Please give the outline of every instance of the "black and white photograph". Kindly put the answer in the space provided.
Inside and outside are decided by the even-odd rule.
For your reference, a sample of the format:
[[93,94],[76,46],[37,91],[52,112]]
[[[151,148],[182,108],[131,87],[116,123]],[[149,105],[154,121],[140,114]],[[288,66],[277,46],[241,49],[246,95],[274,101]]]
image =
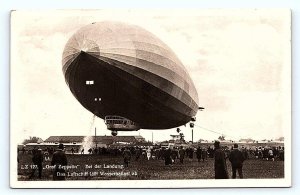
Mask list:
[[291,187],[291,11],[287,9],[99,9],[87,10],[11,10],[10,50],[10,184],[12,188],[190,188],[225,187]]

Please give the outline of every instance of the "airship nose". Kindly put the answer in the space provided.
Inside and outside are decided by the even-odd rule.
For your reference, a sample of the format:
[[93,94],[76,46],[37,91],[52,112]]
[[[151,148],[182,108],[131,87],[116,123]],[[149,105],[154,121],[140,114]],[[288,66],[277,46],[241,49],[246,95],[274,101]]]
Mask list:
[[65,47],[63,54],[62,62],[63,66],[63,72],[65,72],[68,67],[80,54],[84,54],[85,53],[91,55],[95,57],[99,57],[100,55],[100,50],[98,45],[93,41],[89,39],[84,36],[74,36],[68,41]]
[[84,37],[82,39],[78,38],[76,39],[77,43],[78,44],[76,44],[79,51],[82,52],[95,56],[96,55],[97,57],[100,53],[100,51],[99,47],[95,41],[94,43],[94,41]]

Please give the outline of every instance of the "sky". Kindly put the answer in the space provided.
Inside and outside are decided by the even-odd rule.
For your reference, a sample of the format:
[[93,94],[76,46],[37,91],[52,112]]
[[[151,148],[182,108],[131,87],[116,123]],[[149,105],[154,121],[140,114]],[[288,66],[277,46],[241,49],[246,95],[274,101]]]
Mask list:
[[[62,70],[62,53],[67,40],[81,27],[90,23],[110,20],[125,22],[141,26],[156,35],[172,49],[185,66],[194,82],[199,98],[199,106],[205,107],[204,111],[198,112],[194,130],[194,142],[200,139],[209,140],[217,139],[220,135],[224,135],[226,139],[238,140],[242,138],[265,139],[275,139],[282,136],[289,138],[291,131],[291,71],[290,30],[290,13],[286,10],[233,10],[208,9],[204,10],[100,10],[78,11],[37,11],[24,12],[18,11],[12,13],[11,35],[11,130],[12,140],[19,143],[30,136],[37,136],[45,139],[52,135],[93,135],[96,126],[98,135],[110,135],[102,119],[97,118],[93,122],[93,114],[84,108],[80,104],[71,93],[65,82]],[[176,134],[176,129],[158,131],[142,130],[135,132],[120,132],[119,135],[141,135],[149,140],[159,141],[170,139],[170,134]],[[186,140],[191,140],[191,128],[182,126],[181,129],[185,136]]]

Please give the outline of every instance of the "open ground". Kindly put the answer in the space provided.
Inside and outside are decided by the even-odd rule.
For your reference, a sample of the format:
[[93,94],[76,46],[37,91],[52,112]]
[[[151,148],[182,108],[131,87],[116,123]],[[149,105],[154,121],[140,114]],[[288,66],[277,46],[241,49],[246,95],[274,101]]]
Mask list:
[[[69,180],[141,180],[178,179],[214,179],[214,159],[210,158],[205,161],[198,162],[196,158],[190,159],[184,159],[184,163],[180,164],[178,158],[172,166],[165,166],[163,160],[151,159],[149,161],[146,159],[140,159],[137,161],[133,157],[128,168],[124,167],[123,162],[123,158],[119,156],[85,155],[77,155],[67,154],[68,162],[68,166],[66,170],[66,179]],[[260,179],[267,178],[284,178],[284,161],[274,160],[276,161],[267,161],[260,159],[249,159],[244,162],[243,170],[244,178],[256,178]],[[31,173],[36,167],[32,165],[31,154],[19,154],[18,173],[18,180],[52,180],[53,168],[51,165],[51,157],[45,157],[43,164],[42,179],[37,179],[37,171],[35,172],[36,177],[32,179],[28,179]],[[229,161],[227,159],[227,166],[229,175],[231,178],[231,166]]]

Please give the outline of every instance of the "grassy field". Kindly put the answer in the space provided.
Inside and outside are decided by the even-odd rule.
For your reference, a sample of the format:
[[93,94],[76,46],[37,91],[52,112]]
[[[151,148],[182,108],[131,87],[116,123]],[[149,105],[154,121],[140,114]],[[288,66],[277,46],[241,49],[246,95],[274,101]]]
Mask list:
[[[197,162],[197,159],[189,160],[191,159],[184,159],[184,164],[179,164],[178,160],[171,166],[165,166],[163,160],[152,160],[140,159],[138,162],[133,159],[130,163],[128,168],[123,168],[123,159],[120,157],[111,157],[95,155],[67,155],[68,161],[68,165],[74,165],[65,171],[70,175],[65,178],[69,180],[130,180],[134,179],[143,180],[151,179],[155,180],[160,179],[214,179],[214,159],[209,159],[204,162]],[[284,161],[266,161],[254,159],[245,160],[243,170],[244,178],[284,178]],[[32,171],[35,167],[31,165],[31,155],[25,154],[19,154],[18,175],[18,180],[31,180],[29,177]],[[37,179],[37,171],[35,172],[36,176],[33,180],[52,180],[53,169],[49,166],[51,161],[43,161],[43,171],[41,179]],[[229,162],[227,159],[227,164],[229,176],[231,176],[231,167]]]

